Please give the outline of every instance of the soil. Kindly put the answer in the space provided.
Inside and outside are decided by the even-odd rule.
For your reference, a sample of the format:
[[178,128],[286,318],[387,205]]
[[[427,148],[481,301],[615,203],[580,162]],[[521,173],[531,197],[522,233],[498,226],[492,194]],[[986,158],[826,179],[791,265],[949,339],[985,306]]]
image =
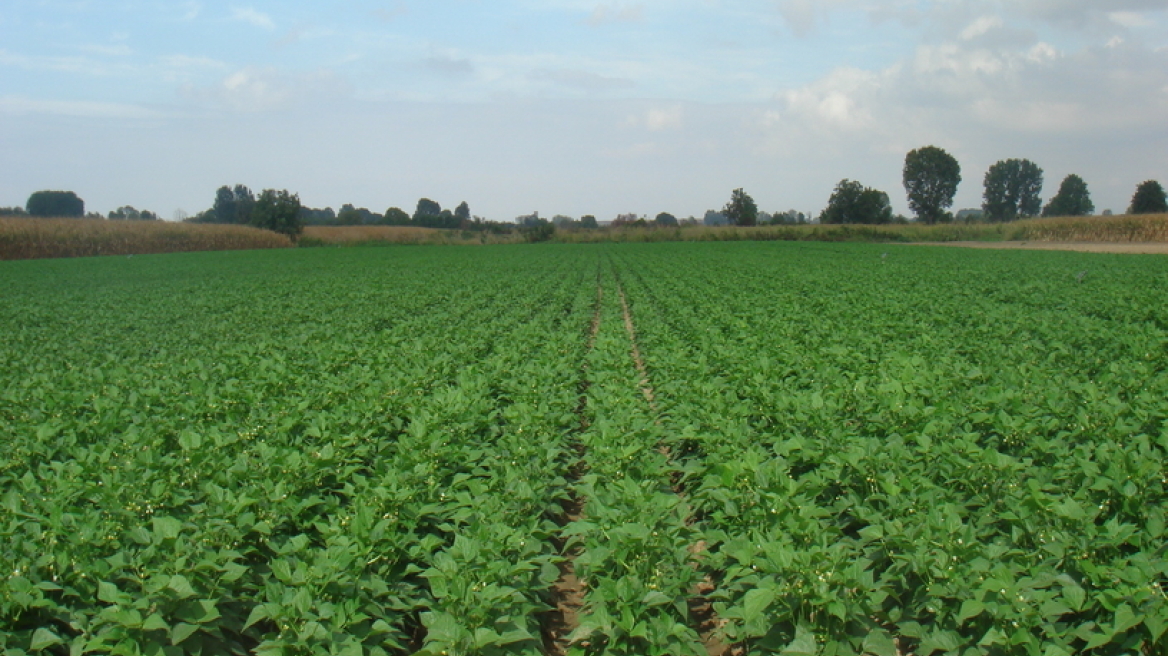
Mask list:
[[1102,253],[1137,254],[1168,254],[1168,243],[1164,242],[1049,242],[1025,241],[981,242],[960,241],[956,242],[925,242],[913,244],[918,245],[963,247],[969,248],[1023,250],[1054,250]]

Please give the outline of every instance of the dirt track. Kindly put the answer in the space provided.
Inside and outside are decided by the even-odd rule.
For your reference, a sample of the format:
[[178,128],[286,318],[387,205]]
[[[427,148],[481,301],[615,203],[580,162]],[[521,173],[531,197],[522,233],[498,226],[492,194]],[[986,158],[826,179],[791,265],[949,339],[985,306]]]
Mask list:
[[1032,241],[976,242],[962,241],[960,242],[933,242],[919,243],[914,245],[947,246],[972,248],[1040,250],[1060,250],[1105,253],[1140,254],[1155,254],[1168,255],[1168,243],[1162,242],[1142,242],[1138,243],[1126,242],[1097,242],[1093,243],[1081,242],[1040,242]]

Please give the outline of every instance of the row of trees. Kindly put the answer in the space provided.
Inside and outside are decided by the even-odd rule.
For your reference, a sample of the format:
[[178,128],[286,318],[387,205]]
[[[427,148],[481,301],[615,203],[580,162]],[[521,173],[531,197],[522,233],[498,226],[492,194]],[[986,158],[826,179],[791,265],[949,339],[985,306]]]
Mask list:
[[214,203],[211,208],[184,220],[193,223],[211,223],[249,225],[288,235],[295,240],[302,233],[304,224],[301,215],[302,208],[298,194],[293,194],[285,190],[265,189],[257,197],[247,186],[238,184],[233,187],[223,186],[217,190]]
[[[985,220],[1007,221],[1038,216],[1082,216],[1094,214],[1095,210],[1086,182],[1075,173],[1064,178],[1056,195],[1043,207],[1040,202],[1043,185],[1043,170],[1028,159],[1006,159],[993,164],[985,173],[982,210]],[[960,165],[950,154],[933,145],[910,151],[906,156],[903,172],[903,181],[910,207],[920,221],[927,223],[953,220],[949,211],[961,180]],[[1150,180],[1139,185],[1128,209],[1129,214],[1167,212],[1168,205],[1163,188],[1158,181]]]

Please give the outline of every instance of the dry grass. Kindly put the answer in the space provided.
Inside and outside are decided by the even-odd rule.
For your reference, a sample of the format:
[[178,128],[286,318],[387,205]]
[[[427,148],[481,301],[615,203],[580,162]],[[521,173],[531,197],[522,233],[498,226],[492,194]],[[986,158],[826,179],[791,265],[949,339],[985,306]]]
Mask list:
[[176,223],[158,221],[116,221],[93,219],[0,218],[0,260],[162,253],[197,251],[287,248],[294,246],[287,236],[247,226]]
[[669,228],[603,228],[599,230],[560,231],[555,234],[555,241],[578,243],[600,242],[709,241],[761,240],[814,241],[918,242],[1002,242],[1006,241],[1151,243],[1168,242],[1168,215],[1123,215],[1107,217],[1068,217],[1024,220],[1006,223],[978,223],[858,225],[790,225],[743,227],[729,226],[685,226]]
[[1013,239],[1047,242],[1110,242],[1125,243],[1168,242],[1168,214],[1150,214],[1146,215],[1125,215],[1102,217],[1071,217],[1036,219],[1019,222],[1020,234]]

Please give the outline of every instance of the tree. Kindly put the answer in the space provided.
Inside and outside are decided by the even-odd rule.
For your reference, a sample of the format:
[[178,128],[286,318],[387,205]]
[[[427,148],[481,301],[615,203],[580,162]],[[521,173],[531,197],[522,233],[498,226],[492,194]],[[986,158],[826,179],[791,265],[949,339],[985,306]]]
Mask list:
[[1085,182],[1081,177],[1075,174],[1070,174],[1063,180],[1057,193],[1043,209],[1042,216],[1046,217],[1069,216],[1083,216],[1092,215],[1095,209]]
[[1006,221],[1037,216],[1041,208],[1040,196],[1043,184],[1043,170],[1027,159],[1010,159],[1004,161],[1000,161],[990,167],[985,176],[983,209],[988,220],[995,221]]
[[654,223],[659,226],[675,227],[678,226],[678,219],[673,215],[666,212],[661,212],[654,218]]
[[836,186],[829,200],[828,206],[822,211],[819,219],[820,223],[831,224],[885,224],[892,222],[892,210],[887,193],[871,188],[864,187],[860,182],[843,179]]
[[961,181],[960,167],[956,159],[942,149],[932,146],[928,146],[911,151],[906,155],[903,173],[903,182],[910,207],[920,220],[928,224],[951,220],[951,216],[946,210],[951,207],[958,187]]
[[414,223],[422,223],[424,217],[440,217],[442,210],[441,206],[436,202],[427,198],[420,198],[417,204],[413,219]]
[[256,201],[255,196],[249,188],[241,184],[236,184],[234,188],[224,185],[217,190],[214,204],[211,210],[214,223],[235,224],[247,224],[250,220],[250,215]]
[[361,225],[363,218],[361,212],[351,204],[343,204],[337,215],[337,222],[341,225]]
[[304,229],[300,216],[301,203],[297,194],[291,194],[286,190],[265,189],[260,195],[250,212],[250,224],[256,227],[287,235],[295,241]]
[[108,218],[112,220],[158,220],[158,216],[154,213],[148,210],[138,210],[132,206],[126,205],[108,213]]
[[34,217],[74,217],[79,218],[85,216],[84,201],[71,191],[47,191],[38,191],[31,194],[26,204],[27,213]]
[[403,210],[397,207],[391,207],[385,211],[383,222],[388,225],[408,225],[410,221],[410,216]]
[[722,213],[731,225],[748,226],[754,226],[757,221],[758,209],[753,199],[740,188],[733,190],[731,200],[724,208]]
[[461,222],[470,221],[471,215],[468,204],[463,200],[456,208],[453,215]]
[[596,229],[599,227],[597,219],[594,215],[585,215],[581,217],[579,223],[581,228],[588,229]]
[[1168,213],[1168,197],[1163,186],[1157,180],[1148,180],[1139,185],[1132,199],[1128,212],[1130,214]]

